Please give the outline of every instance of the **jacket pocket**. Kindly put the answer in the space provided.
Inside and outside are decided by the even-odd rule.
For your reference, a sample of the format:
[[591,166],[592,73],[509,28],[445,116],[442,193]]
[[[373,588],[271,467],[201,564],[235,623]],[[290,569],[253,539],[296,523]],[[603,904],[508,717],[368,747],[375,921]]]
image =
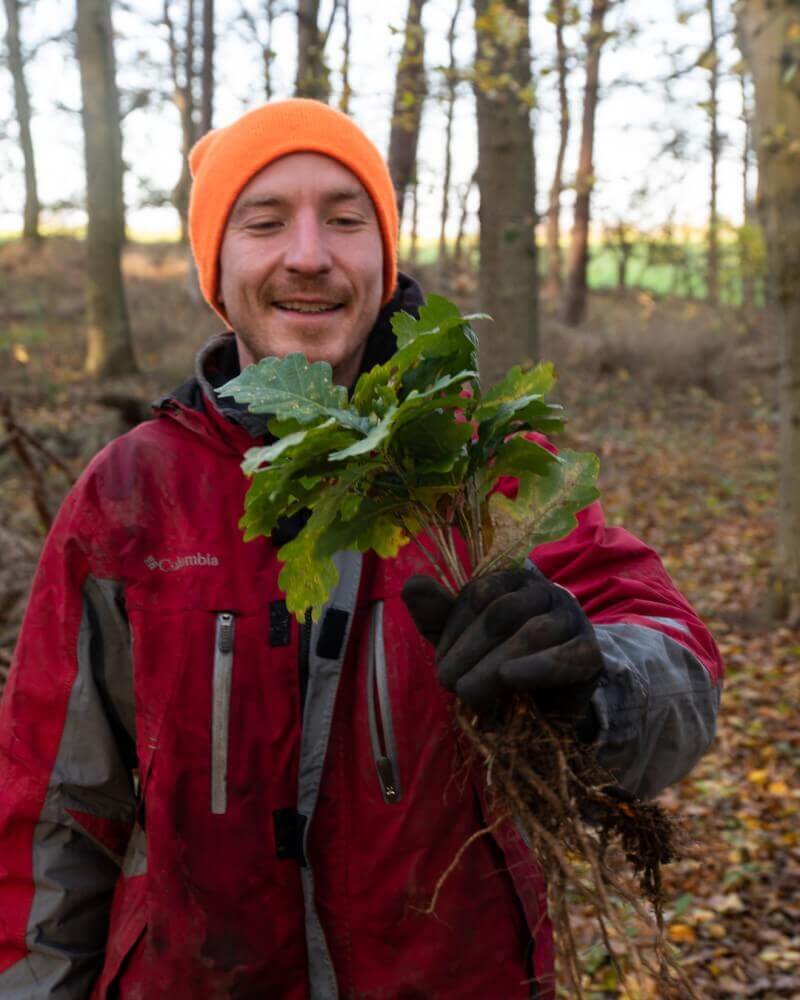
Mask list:
[[367,688],[368,719],[372,752],[379,783],[384,800],[388,804],[396,804],[402,799],[402,793],[385,652],[383,621],[384,605],[382,600],[373,605],[370,624]]
[[216,615],[212,685],[211,750],[210,774],[211,778],[210,798],[212,814],[223,815],[227,809],[227,790],[231,689],[232,682],[235,622],[233,612],[221,612]]

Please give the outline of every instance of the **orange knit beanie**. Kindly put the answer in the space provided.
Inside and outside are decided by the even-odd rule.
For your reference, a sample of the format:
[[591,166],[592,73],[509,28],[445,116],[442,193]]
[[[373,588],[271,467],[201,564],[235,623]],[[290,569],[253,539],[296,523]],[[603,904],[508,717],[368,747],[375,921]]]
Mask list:
[[228,217],[240,193],[254,175],[279,157],[298,152],[313,152],[331,157],[343,165],[358,178],[373,202],[382,237],[384,277],[382,305],[390,300],[396,286],[398,225],[395,194],[387,165],[377,148],[349,117],[323,103],[307,99],[289,99],[267,104],[246,113],[230,125],[207,133],[192,148],[188,158],[193,178],[189,209],[189,236],[198,271],[200,287],[206,301],[228,323],[223,307],[218,301],[219,279],[219,254]]

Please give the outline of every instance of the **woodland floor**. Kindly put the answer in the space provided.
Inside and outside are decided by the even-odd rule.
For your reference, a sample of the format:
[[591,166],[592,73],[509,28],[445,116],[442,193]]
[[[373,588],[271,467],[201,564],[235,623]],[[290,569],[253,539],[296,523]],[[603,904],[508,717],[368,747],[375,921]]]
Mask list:
[[[733,311],[712,312],[697,302],[662,302],[633,293],[630,297],[593,296],[586,326],[569,332],[545,315],[541,353],[561,372],[560,396],[572,418],[562,442],[601,454],[601,485],[608,521],[623,524],[655,547],[687,596],[710,625],[727,661],[727,679],[717,739],[712,750],[688,778],[663,796],[666,806],[689,820],[695,856],[669,868],[669,936],[698,995],[711,998],[800,998],[800,634],[767,624],[762,610],[776,516],[775,354],[759,315],[746,322]],[[185,257],[173,246],[130,247],[125,264],[136,350],[145,374],[96,386],[81,377],[83,301],[80,248],[70,240],[54,239],[35,252],[16,244],[0,245],[0,423],[0,589],[0,681],[8,666],[48,516],[94,451],[127,427],[125,398],[146,402],[178,384],[191,372],[194,350],[219,324],[207,308],[188,298]],[[587,990],[594,999],[628,996],[596,946],[586,952]],[[462,300],[473,297],[467,277],[458,284]]]

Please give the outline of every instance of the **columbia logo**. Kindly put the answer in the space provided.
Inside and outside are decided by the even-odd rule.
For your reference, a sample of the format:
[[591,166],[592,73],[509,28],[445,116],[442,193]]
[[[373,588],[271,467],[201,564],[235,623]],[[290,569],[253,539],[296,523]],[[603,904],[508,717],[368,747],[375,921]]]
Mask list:
[[219,566],[219,558],[209,554],[205,555],[198,553],[193,555],[157,559],[151,555],[147,556],[144,561],[147,568],[152,571],[157,570],[164,572],[173,572],[187,567],[206,566]]

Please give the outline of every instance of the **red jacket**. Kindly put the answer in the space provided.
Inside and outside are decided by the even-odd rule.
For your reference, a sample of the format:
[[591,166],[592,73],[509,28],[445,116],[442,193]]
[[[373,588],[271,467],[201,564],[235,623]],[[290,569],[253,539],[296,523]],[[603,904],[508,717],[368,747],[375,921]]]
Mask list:
[[[45,546],[0,713],[0,998],[288,998],[473,998],[552,997],[552,946],[541,881],[513,829],[475,841],[442,889],[435,917],[423,913],[439,878],[469,836],[485,823],[477,784],[464,774],[453,727],[451,697],[436,682],[431,651],[413,627],[399,593],[409,574],[429,571],[414,545],[390,561],[347,553],[340,561],[341,581],[319,623],[309,630],[287,616],[277,581],[279,565],[269,539],[243,543],[236,525],[248,484],[238,467],[251,436],[197,391],[162,404],[158,417],[111,443],[93,460],[64,504]],[[722,664],[707,631],[669,580],[655,553],[629,534],[606,526],[596,503],[569,537],[532,553],[541,571],[576,594],[597,629],[607,668],[593,705],[599,725],[598,751],[627,787],[649,794],[688,771],[712,738]],[[230,334],[206,354],[231,350]]]

